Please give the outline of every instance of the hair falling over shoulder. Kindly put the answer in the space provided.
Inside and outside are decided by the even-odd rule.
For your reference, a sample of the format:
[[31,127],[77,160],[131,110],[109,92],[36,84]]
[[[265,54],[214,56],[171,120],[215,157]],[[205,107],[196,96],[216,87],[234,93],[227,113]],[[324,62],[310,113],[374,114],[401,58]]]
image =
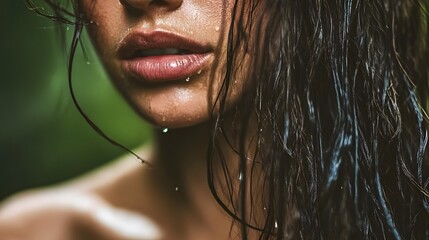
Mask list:
[[[382,0],[372,1],[350,0],[277,0],[265,1],[251,0],[235,5],[229,39],[226,81],[218,104],[222,107],[229,85],[234,79],[234,69],[242,63],[244,48],[251,59],[245,76],[254,86],[244,97],[235,124],[239,144],[236,148],[241,157],[241,186],[238,191],[227,191],[229,201],[220,202],[241,224],[243,239],[250,228],[259,230],[263,239],[429,239],[429,167],[427,146],[428,136],[427,100],[429,77],[429,27],[428,22],[429,0]],[[228,160],[223,158],[217,143],[220,138],[229,138],[222,131],[225,124],[220,116],[215,119],[210,157],[217,154],[226,173]],[[245,152],[247,134],[255,132],[256,152],[252,167],[245,167],[249,162]],[[250,116],[257,116],[257,129],[247,122]],[[265,211],[263,219],[253,219],[256,215],[251,213]],[[261,168],[264,174],[253,174],[255,168]],[[215,190],[216,181],[212,175],[209,180]],[[225,181],[233,184],[230,175],[225,174]],[[247,188],[243,186],[250,183],[260,186]],[[262,17],[255,17],[262,12]]]
[[[249,0],[241,1],[237,0],[234,4],[229,35],[224,83],[216,105],[226,111],[225,104],[230,87],[236,77],[242,73],[252,87],[246,90],[232,122],[226,122],[223,114],[214,115],[208,157],[208,180],[214,196],[240,227],[243,240],[251,229],[258,231],[262,239],[429,239],[429,205],[428,118],[426,114],[428,97],[429,69],[429,0]],[[69,12],[66,7],[71,1],[44,0],[53,8],[53,20],[77,26],[71,52],[76,50],[84,21],[79,12],[78,0],[73,2],[75,11]],[[240,185],[236,187],[236,177],[231,171],[219,143],[226,138],[240,159]],[[256,149],[252,156],[248,157],[248,140],[250,136]],[[223,174],[217,176],[213,168],[221,166]],[[43,14],[31,1],[26,0],[30,7]],[[226,183],[227,187],[220,188],[218,182]],[[246,56],[250,59],[243,65]],[[245,67],[245,72],[236,70]],[[255,124],[248,119],[256,119]]]

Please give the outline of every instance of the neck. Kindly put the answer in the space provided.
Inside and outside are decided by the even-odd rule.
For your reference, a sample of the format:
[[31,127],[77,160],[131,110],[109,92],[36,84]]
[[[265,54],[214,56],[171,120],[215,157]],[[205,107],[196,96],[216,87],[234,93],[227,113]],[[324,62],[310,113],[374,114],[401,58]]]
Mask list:
[[[154,165],[154,170],[165,176],[163,176],[165,187],[175,190],[175,196],[179,195],[183,197],[187,195],[193,195],[196,189],[201,190],[207,190],[206,157],[207,148],[209,140],[209,128],[208,124],[204,124],[182,129],[171,129],[167,132],[157,131],[156,135],[155,152],[156,159]],[[187,196],[191,198],[192,196]]]
[[[181,217],[181,221],[190,226],[188,231],[192,233],[196,229],[205,229],[205,232],[211,232],[212,237],[205,236],[198,239],[218,239],[222,235],[221,239],[226,239],[223,235],[228,235],[231,225],[230,219],[215,200],[210,190],[207,179],[207,148],[209,143],[210,131],[210,127],[208,123],[195,126],[179,129],[169,129],[167,133],[159,129],[156,133],[156,137],[153,167],[153,173],[156,174],[156,183],[162,195]],[[193,238],[189,235],[187,239],[196,239],[197,237]]]
[[[207,167],[207,153],[210,137],[210,125],[207,123],[186,128],[178,129],[171,129],[166,132],[158,130],[156,134],[154,167],[153,171],[157,176],[157,185],[162,191],[163,195],[175,209],[180,209],[182,215],[189,220],[189,225],[191,229],[196,229],[195,227],[205,228],[217,235],[209,237],[189,237],[186,239],[227,239],[230,233],[232,220],[220,206],[216,201],[211,192],[208,184]],[[232,176],[233,192],[238,192],[239,182],[239,157],[226,142],[221,141],[219,146],[222,150],[222,155],[227,161],[229,174],[236,176]],[[254,156],[253,150],[255,142],[251,142],[255,132],[246,143],[249,156]],[[219,166],[214,166],[214,174],[219,179],[223,179],[223,172]],[[227,186],[221,187],[226,183],[217,182],[220,191],[227,189]],[[230,143],[235,145],[233,138]],[[213,162],[217,163],[216,158]]]

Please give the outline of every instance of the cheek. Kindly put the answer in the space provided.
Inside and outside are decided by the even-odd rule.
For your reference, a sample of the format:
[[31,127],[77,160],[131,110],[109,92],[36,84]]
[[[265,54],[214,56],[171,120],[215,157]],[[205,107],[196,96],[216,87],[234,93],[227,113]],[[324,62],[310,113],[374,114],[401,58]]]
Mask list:
[[119,5],[119,1],[115,0],[84,0],[82,3],[83,11],[87,24],[86,29],[87,29],[94,46],[100,55],[103,62],[111,58],[112,55],[115,54],[116,47],[121,38],[127,33],[126,22],[124,16],[124,12]]

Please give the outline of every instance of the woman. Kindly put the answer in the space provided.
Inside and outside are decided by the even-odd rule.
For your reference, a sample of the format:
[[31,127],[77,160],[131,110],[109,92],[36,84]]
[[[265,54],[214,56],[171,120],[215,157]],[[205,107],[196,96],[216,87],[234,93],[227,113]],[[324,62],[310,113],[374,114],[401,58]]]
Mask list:
[[[73,56],[83,28],[87,28],[99,56],[116,87],[143,118],[153,123],[158,130],[153,148],[130,154],[123,160],[96,173],[54,188],[19,195],[4,206],[0,213],[0,233],[8,237],[46,239],[329,239],[429,239],[429,191],[426,113],[429,49],[427,15],[429,1],[382,0],[374,1],[344,0],[303,0],[297,1],[275,0],[224,1],[218,0],[79,0],[61,3],[45,0],[54,10],[53,19],[76,26],[71,50],[69,80],[71,84]],[[77,107],[95,130],[115,145],[122,146],[107,136],[87,117],[74,97]],[[142,167],[135,166],[130,159],[138,157],[142,162]],[[71,2],[74,10],[70,13],[64,6]]]

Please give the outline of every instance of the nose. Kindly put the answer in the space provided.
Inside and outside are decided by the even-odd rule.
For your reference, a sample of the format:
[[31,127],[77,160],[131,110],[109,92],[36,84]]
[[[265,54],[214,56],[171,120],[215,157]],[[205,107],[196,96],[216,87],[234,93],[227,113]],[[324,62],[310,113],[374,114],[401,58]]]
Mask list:
[[160,9],[160,8],[168,10],[174,10],[180,7],[183,1],[184,0],[121,0],[122,3],[127,5],[132,8],[145,11],[151,10],[151,8],[156,8]]

